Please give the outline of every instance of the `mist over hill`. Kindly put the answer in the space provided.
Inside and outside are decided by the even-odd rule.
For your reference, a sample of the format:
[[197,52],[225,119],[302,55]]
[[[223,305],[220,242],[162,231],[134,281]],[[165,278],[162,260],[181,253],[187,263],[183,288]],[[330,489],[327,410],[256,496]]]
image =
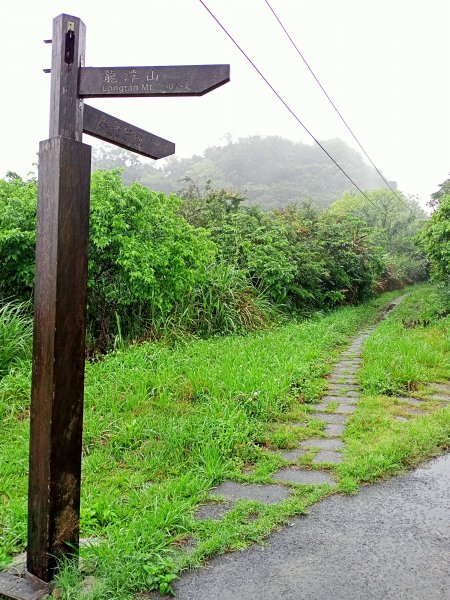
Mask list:
[[[244,195],[248,203],[259,204],[268,209],[309,201],[315,206],[322,208],[328,206],[345,192],[354,188],[318,145],[312,146],[275,136],[262,137],[253,136],[229,142],[223,146],[216,146],[206,149],[202,156],[195,155],[190,158],[169,157],[162,166],[144,164],[136,156],[121,149],[104,146],[94,151],[93,169],[122,167],[124,183],[139,182],[154,190],[169,193],[179,191],[191,183],[201,189],[208,185],[216,189],[225,188],[237,191]],[[373,168],[367,165],[358,153],[340,139],[332,139],[322,143],[332,156],[362,189],[371,190],[386,187],[383,181]]]

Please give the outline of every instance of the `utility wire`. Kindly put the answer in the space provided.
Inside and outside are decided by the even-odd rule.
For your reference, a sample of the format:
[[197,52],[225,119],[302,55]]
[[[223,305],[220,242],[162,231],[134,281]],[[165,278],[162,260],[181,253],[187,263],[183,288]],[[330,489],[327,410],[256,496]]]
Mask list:
[[203,0],[198,0],[202,5],[247,60],[263,80],[294,118],[337,167],[352,184],[366,199],[370,203],[379,211],[379,208],[365,193],[346,172],[307,127],[277,91],[252,60],[219,20],[208,7]]
[[369,155],[335,104],[321,83],[304,56],[288,32],[286,28],[271,5],[268,0],[264,0],[270,10],[300,57],[306,66],[328,100],[354,139],[369,161],[373,167],[388,187],[403,204],[409,209],[407,205],[404,201],[392,187],[374,163]]

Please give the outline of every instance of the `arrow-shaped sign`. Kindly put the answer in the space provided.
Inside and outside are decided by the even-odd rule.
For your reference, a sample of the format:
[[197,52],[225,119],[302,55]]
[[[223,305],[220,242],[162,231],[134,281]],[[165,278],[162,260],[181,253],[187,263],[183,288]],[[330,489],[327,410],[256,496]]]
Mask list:
[[83,132],[126,149],[154,159],[164,158],[175,153],[175,144],[110,115],[91,106],[84,104],[83,128]]
[[201,96],[228,82],[230,78],[230,65],[226,65],[163,66],[117,67],[80,67],[79,72],[79,97],[85,98],[94,97],[116,97],[179,96]]

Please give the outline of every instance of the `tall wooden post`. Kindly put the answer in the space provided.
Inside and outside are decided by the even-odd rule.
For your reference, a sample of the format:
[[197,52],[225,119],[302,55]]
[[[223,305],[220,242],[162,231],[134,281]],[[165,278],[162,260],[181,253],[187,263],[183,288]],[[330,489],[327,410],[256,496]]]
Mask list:
[[51,84],[50,139],[40,143],[39,164],[39,185],[36,266],[34,335],[32,382],[28,536],[27,571],[43,581],[50,581],[60,556],[76,552],[79,541],[79,521],[85,342],[87,265],[91,147],[81,143],[83,128],[83,102],[78,96],[78,72],[84,61],[85,43],[85,26],[79,18],[61,14],[53,21]]
[[91,148],[81,142],[83,132],[154,159],[166,157],[176,152],[173,143],[89,106],[84,114],[83,98],[116,97],[201,96],[228,82],[230,78],[230,65],[110,67],[84,67],[85,26],[79,18],[63,14],[53,20],[51,83],[50,138],[40,143],[33,355],[31,410],[27,577],[22,578],[0,573],[0,596],[21,600],[37,600],[45,595],[60,557],[77,554],[79,540],[80,493],[86,314],[87,263]]

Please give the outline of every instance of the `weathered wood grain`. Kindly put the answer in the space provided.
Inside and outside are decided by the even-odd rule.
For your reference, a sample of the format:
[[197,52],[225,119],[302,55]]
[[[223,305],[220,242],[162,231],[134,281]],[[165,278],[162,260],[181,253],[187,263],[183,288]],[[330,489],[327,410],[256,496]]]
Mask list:
[[50,581],[58,558],[75,550],[78,546],[85,344],[87,261],[91,147],[61,136],[41,142],[39,160],[39,190],[36,259],[35,305],[32,382],[28,540],[27,570],[44,581]]
[[51,82],[50,107],[50,119],[49,138],[55,137],[60,135],[80,141],[82,140],[83,110],[83,103],[78,96],[78,75],[79,67],[84,65],[86,29],[84,24],[79,18],[65,14],[63,14],[53,19]]

